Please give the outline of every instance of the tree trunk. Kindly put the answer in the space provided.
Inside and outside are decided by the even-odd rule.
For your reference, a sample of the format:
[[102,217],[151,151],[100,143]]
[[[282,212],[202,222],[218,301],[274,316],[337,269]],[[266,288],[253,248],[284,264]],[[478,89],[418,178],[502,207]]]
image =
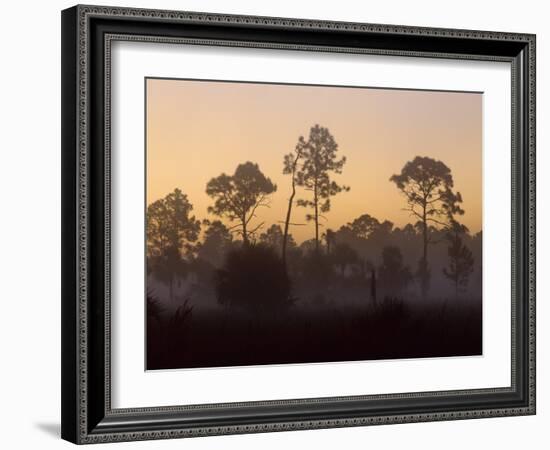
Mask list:
[[317,185],[317,181],[315,182],[314,191],[314,207],[315,229],[315,249],[317,255],[319,252],[319,231],[318,210],[318,204]]
[[428,205],[424,204],[423,213],[423,254],[421,262],[420,270],[421,282],[421,288],[422,295],[425,299],[428,292],[428,283],[429,285],[428,276],[428,231],[426,211],[427,206]]
[[288,238],[289,223],[290,221],[292,208],[293,204],[293,200],[295,196],[295,187],[293,181],[292,193],[289,199],[288,207],[287,212],[284,229],[282,247],[282,259],[283,265],[286,270],[286,254]]
[[292,191],[291,195],[289,199],[284,229],[282,248],[282,258],[283,266],[286,271],[286,253],[287,247],[289,226],[293,204],[293,201],[296,193],[295,182],[295,174],[296,166],[300,156],[298,153],[293,164],[292,177]]
[[242,220],[242,225],[243,231],[242,229],[243,244],[248,245],[249,243],[247,231],[246,221],[246,217],[243,217]]

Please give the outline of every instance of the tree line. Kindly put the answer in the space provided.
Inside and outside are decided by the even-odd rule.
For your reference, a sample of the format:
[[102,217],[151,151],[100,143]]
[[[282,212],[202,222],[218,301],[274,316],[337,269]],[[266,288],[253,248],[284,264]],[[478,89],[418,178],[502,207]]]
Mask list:
[[[148,269],[167,282],[171,289],[177,275],[184,272],[191,262],[197,260],[208,261],[214,268],[230,262],[222,260],[229,251],[241,248],[258,264],[257,258],[270,259],[269,270],[281,271],[287,274],[297,269],[295,263],[298,253],[308,258],[309,264],[316,267],[323,258],[329,258],[332,265],[344,275],[351,265],[364,277],[375,277],[373,263],[359,256],[356,249],[367,242],[388,241],[388,236],[399,236],[409,234],[421,237],[420,255],[415,273],[403,263],[403,256],[398,246],[386,245],[381,250],[382,263],[378,269],[379,280],[401,290],[417,279],[422,296],[428,296],[431,274],[429,259],[430,247],[443,240],[447,243],[448,265],[440,269],[452,285],[456,296],[466,288],[474,266],[474,255],[465,243],[469,230],[457,220],[464,213],[461,194],[455,191],[451,170],[443,162],[427,157],[418,156],[404,165],[400,172],[388,178],[404,197],[404,207],[416,221],[400,229],[388,221],[381,222],[366,213],[334,231],[327,226],[325,214],[330,211],[333,198],[352,189],[333,180],[335,174],[341,174],[346,164],[346,157],[340,155],[340,149],[334,137],[326,127],[315,125],[310,129],[307,139],[300,135],[293,151],[285,155],[282,162],[282,172],[289,177],[289,198],[282,222],[267,227],[261,216],[262,209],[270,207],[271,196],[279,189],[257,164],[249,161],[237,165],[233,174],[221,174],[207,182],[205,192],[213,200],[207,211],[218,218],[199,220],[193,214],[193,206],[187,195],[177,188],[163,198],[151,203],[147,209],[147,245]],[[291,227],[313,225],[312,238],[297,246],[291,232]],[[296,208],[304,208],[306,224],[295,221]],[[278,260],[257,249],[263,245],[276,250]]]

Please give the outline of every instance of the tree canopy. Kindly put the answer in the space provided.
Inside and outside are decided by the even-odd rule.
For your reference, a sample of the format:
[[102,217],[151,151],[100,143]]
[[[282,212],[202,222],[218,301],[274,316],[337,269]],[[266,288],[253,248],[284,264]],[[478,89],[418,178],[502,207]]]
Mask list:
[[207,227],[204,233],[203,240],[198,249],[198,256],[212,265],[216,267],[220,266],[223,260],[224,255],[229,250],[232,243],[232,235],[226,226],[221,221],[217,220],[212,221],[204,220],[203,225]]
[[[279,224],[274,224],[269,228],[265,232],[261,234],[259,239],[261,243],[271,247],[275,249],[278,253],[282,252],[284,236],[283,231]],[[291,234],[287,234],[287,240],[286,245],[291,249],[296,247],[296,243],[293,238]]]
[[200,232],[200,222],[191,214],[193,207],[189,201],[187,195],[182,193],[181,189],[175,189],[173,192],[149,205],[147,209],[147,247],[148,255],[152,257],[158,257],[170,250],[175,252],[179,257],[186,250],[191,250],[191,244],[197,240]]
[[368,214],[363,214],[346,225],[340,228],[343,231],[349,230],[351,233],[360,238],[366,239],[378,233],[389,233],[393,228],[393,223],[387,220],[381,223],[374,217]]
[[330,178],[332,173],[341,174],[346,161],[345,155],[338,160],[338,145],[329,130],[317,124],[311,127],[308,140],[301,143],[301,163],[296,172],[296,184],[311,193],[311,197],[299,199],[297,203],[301,207],[314,209],[312,213],[306,214],[306,220],[315,222],[315,250],[319,250],[319,220],[322,215],[330,210],[332,197],[343,191],[349,191],[349,187],[340,185]]
[[277,187],[270,179],[263,174],[257,164],[249,162],[238,165],[233,175],[222,174],[210,180],[207,184],[206,193],[214,199],[214,204],[208,207],[208,212],[226,218],[231,222],[236,221],[244,243],[249,243],[249,235],[257,231],[263,224],[256,225],[252,230],[249,226],[256,215],[256,210],[260,207],[269,206],[269,196],[276,191]]
[[465,213],[460,206],[462,199],[460,192],[454,193],[453,188],[454,184],[451,170],[443,162],[427,157],[416,156],[413,160],[406,163],[399,174],[392,175],[390,179],[397,187],[405,197],[407,202],[407,210],[417,219],[426,224],[430,223],[436,225],[447,226],[451,217]]
[[200,231],[200,222],[191,214],[193,207],[188,198],[180,189],[175,189],[172,193],[152,203],[147,210],[147,253],[149,258],[148,269],[152,271],[157,278],[168,281],[170,290],[170,299],[173,300],[173,285],[176,274],[184,272],[186,265],[183,256],[191,253],[194,249],[194,243],[198,239]]
[[431,242],[430,237],[430,227],[446,227],[455,215],[465,214],[460,205],[462,201],[461,193],[453,191],[454,182],[450,169],[443,162],[427,157],[416,156],[413,160],[406,163],[399,174],[392,175],[390,179],[405,197],[407,204],[406,210],[419,221],[423,236],[423,250],[422,257],[419,262],[418,275],[420,279],[423,296],[427,294],[429,285],[430,271],[428,261],[428,246]]

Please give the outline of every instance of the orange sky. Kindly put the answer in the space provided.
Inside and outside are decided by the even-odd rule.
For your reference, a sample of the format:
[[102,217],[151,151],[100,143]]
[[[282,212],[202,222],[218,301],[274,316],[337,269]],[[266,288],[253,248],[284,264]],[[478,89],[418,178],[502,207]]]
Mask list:
[[[474,232],[480,231],[482,220],[482,95],[478,93],[463,93],[242,83],[147,79],[147,204],[162,197],[178,186],[187,194],[197,217],[215,219],[206,210],[213,200],[205,194],[206,182],[222,173],[232,174],[238,164],[248,161],[258,163],[262,172],[277,184],[278,190],[272,197],[271,207],[259,210],[256,224],[265,221],[267,227],[284,219],[290,188],[290,177],[282,174],[283,156],[293,150],[299,136],[308,136],[310,127],[316,123],[329,128],[339,146],[339,154],[348,157],[342,175],[333,176],[337,182],[350,186],[352,190],[333,196],[331,211],[326,214],[326,226],[335,229],[366,212],[382,221],[391,220],[397,227],[415,221],[402,208],[406,205],[395,185],[389,181],[391,175],[399,172],[405,163],[416,156],[428,156],[443,161],[452,171],[456,188],[463,195],[465,214],[460,220]],[[306,226],[293,227],[291,231],[298,242],[314,237],[314,229],[312,222]],[[295,208],[292,221],[305,223],[306,208]],[[299,190],[297,198],[308,193]]]

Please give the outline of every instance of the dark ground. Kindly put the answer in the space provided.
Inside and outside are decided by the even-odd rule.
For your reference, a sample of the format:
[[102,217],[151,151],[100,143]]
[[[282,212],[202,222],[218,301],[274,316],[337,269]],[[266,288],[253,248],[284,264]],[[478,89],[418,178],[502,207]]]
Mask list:
[[[457,300],[461,305],[453,306],[453,301],[433,300],[433,306],[425,306],[411,310],[403,301],[386,299],[377,306],[337,308],[329,307],[310,309],[293,307],[283,312],[275,312],[261,316],[226,308],[187,312],[181,309],[179,315],[162,314],[158,317],[149,316],[147,326],[147,370],[164,369],[325,362],[482,355],[482,321],[481,302]],[[480,306],[464,306],[475,303]]]

